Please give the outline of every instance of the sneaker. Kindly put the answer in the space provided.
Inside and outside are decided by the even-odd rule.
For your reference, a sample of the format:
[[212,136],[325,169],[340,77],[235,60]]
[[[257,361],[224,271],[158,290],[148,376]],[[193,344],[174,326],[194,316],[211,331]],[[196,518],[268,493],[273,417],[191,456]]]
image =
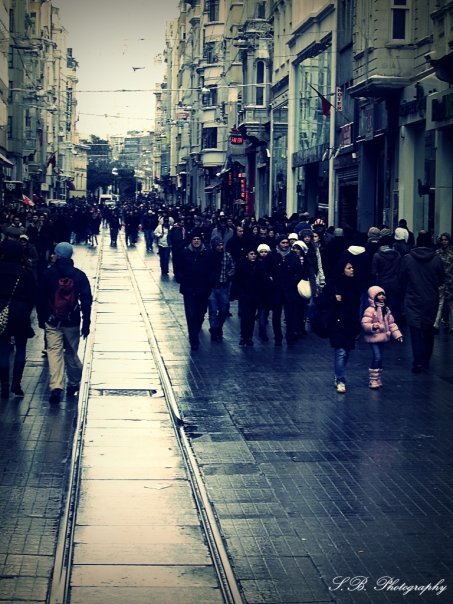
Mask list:
[[336,389],[338,393],[345,393],[346,391],[346,386],[344,382],[338,382],[336,386]]
[[62,390],[57,388],[57,389],[52,390],[49,397],[49,402],[52,404],[58,404],[60,403]]

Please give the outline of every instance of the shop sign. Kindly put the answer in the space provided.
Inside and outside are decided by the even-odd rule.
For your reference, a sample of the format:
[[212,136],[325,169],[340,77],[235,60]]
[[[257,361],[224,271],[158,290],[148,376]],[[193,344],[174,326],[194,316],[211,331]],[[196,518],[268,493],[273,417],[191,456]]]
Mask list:
[[244,143],[244,138],[239,130],[233,129],[230,132],[230,143],[233,145],[243,145]]

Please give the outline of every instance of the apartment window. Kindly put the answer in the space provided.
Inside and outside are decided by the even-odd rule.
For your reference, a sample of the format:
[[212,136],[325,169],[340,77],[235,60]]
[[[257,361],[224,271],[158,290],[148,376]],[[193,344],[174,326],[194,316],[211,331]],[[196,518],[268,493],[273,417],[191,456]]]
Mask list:
[[7,137],[8,139],[12,139],[13,137],[13,118],[12,116],[8,116],[7,129]]
[[263,1],[259,1],[256,6],[256,18],[259,19],[265,19],[265,2]]
[[258,61],[256,65],[256,79],[255,102],[256,106],[264,106],[264,95],[265,89],[264,91],[265,73],[265,66],[264,61]]
[[409,4],[410,0],[392,0],[391,7],[391,15],[392,21],[391,25],[392,29],[392,40],[399,40],[403,41],[407,39],[408,35],[409,9]]
[[217,149],[217,128],[204,128],[202,131],[202,149]]
[[203,53],[205,60],[208,64],[212,64],[217,62],[218,58],[215,51],[215,43],[213,42],[208,42],[204,44],[204,49]]
[[208,16],[208,20],[211,21],[219,21],[219,0],[206,0],[206,5]]
[[217,104],[217,86],[211,86],[208,88],[208,92],[203,92],[202,97],[202,102],[203,106],[216,106]]

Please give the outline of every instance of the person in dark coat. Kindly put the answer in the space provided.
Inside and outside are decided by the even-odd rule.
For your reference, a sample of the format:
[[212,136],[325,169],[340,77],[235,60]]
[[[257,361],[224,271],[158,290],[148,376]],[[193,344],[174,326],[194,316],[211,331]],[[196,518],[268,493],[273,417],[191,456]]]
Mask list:
[[[236,266],[237,266],[241,258],[245,258],[247,245],[247,240],[244,227],[241,225],[237,225],[233,237],[230,238],[225,247],[226,251],[230,253]],[[234,276],[233,278],[230,290],[230,300],[237,300],[237,292],[236,279]]]
[[351,262],[347,261],[341,272],[334,281],[326,284],[328,291],[323,295],[330,295],[331,307],[329,331],[330,344],[334,348],[335,384],[338,393],[346,393],[346,380],[345,373],[350,354],[355,347],[355,342],[361,330],[361,326],[359,313],[361,290],[361,282],[356,278],[354,268]]
[[180,282],[181,264],[181,254],[188,242],[187,237],[187,230],[185,227],[185,220],[181,217],[180,219],[176,219],[168,234],[168,241],[171,248],[172,264],[173,272],[175,280],[178,284]]
[[288,346],[294,344],[297,339],[296,335],[297,329],[297,304],[299,297],[297,289],[297,284],[303,277],[303,270],[299,258],[291,251],[289,239],[286,235],[280,235],[276,248],[270,255],[270,275],[273,282],[272,323],[274,334],[275,346],[281,346],[283,337],[281,323],[283,311],[285,315],[286,325],[286,333],[285,335]]
[[21,386],[21,381],[26,360],[26,350],[27,340],[35,335],[31,325],[30,316],[36,300],[36,283],[31,269],[23,264],[23,248],[20,242],[10,240],[3,243],[2,250],[2,256],[0,260],[0,309],[4,309],[11,297],[9,318],[6,329],[0,336],[0,364],[1,398],[8,399],[10,391],[10,347],[11,337],[14,337],[15,345],[11,391],[17,396],[24,396]]
[[[65,371],[67,375],[67,396],[73,396],[79,389],[82,373],[82,364],[78,356],[78,352],[80,337],[87,338],[90,332],[92,296],[90,283],[85,273],[81,270],[75,267],[72,259],[73,249],[72,245],[67,242],[60,242],[55,248],[55,261],[52,266],[45,271],[40,282],[37,310],[39,326],[44,329],[47,343],[47,354],[50,378],[49,382],[50,392],[49,403],[54,404],[59,404],[63,388]],[[72,279],[74,296],[74,305],[67,317],[61,319],[55,316],[54,301],[60,279]]]
[[321,252],[322,264],[326,281],[334,277],[338,260],[342,252],[347,248],[348,244],[342,228],[334,228],[333,237],[326,244],[324,248]]
[[350,262],[354,269],[354,278],[359,284],[361,291],[361,305],[359,311],[361,317],[365,309],[368,305],[368,288],[372,285],[371,280],[371,267],[372,257],[365,247],[362,243],[360,233],[355,232],[351,236],[351,243],[344,252],[341,253],[337,265],[337,275],[343,274],[344,268],[347,262]]
[[416,243],[416,247],[402,258],[400,273],[400,283],[404,293],[404,308],[406,320],[410,332],[413,357],[412,372],[420,373],[429,368],[429,364],[432,354],[434,342],[434,324],[439,302],[439,287],[444,283],[445,275],[443,264],[433,247],[432,237],[430,233],[424,230],[419,232]]
[[371,268],[371,280],[385,291],[388,306],[392,309],[393,316],[397,324],[402,323],[402,306],[401,289],[399,281],[399,274],[401,262],[401,256],[399,252],[392,247],[393,240],[391,236],[383,236],[380,241],[380,246],[377,252],[373,256]]
[[207,249],[202,241],[202,232],[198,229],[193,229],[190,235],[191,239],[190,244],[183,249],[181,256],[180,291],[184,299],[184,305],[190,345],[192,351],[198,350],[199,344],[199,336],[207,309],[209,296],[212,288],[218,276],[219,267],[211,250]]
[[265,265],[262,261],[257,261],[257,253],[254,248],[254,244],[251,244],[245,258],[240,259],[237,269],[237,275],[238,297],[241,307],[240,324],[240,337],[239,346],[252,346],[255,321],[258,309],[263,298],[266,294],[266,290],[270,278],[265,269]]

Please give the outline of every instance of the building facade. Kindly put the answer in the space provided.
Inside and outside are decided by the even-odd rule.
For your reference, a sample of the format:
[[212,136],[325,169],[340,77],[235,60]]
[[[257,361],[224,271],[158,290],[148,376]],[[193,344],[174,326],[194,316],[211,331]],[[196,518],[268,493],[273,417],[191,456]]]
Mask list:
[[86,194],[86,153],[79,143],[76,131],[77,81],[77,62],[67,46],[67,32],[61,22],[59,9],[50,2],[39,0],[11,0],[0,4],[0,20],[6,24],[8,33],[2,51],[6,50],[7,68],[0,59],[2,98],[7,100],[5,109],[0,108],[0,120],[7,121],[2,132],[1,145],[5,155],[9,181],[4,182],[3,189],[9,192],[3,200],[21,202],[23,194],[30,200],[45,201],[52,199],[68,199],[76,189],[80,195]]
[[265,215],[281,208],[288,214],[305,211],[330,223],[365,230],[372,224],[394,228],[400,218],[405,218],[413,231],[426,228],[435,233],[452,230],[452,186],[450,166],[452,159],[452,2],[447,0],[303,0],[241,0],[193,0],[180,3],[180,13],[167,38],[167,73],[160,101],[166,116],[161,125],[161,135],[170,150],[161,160],[180,200],[199,206]]

